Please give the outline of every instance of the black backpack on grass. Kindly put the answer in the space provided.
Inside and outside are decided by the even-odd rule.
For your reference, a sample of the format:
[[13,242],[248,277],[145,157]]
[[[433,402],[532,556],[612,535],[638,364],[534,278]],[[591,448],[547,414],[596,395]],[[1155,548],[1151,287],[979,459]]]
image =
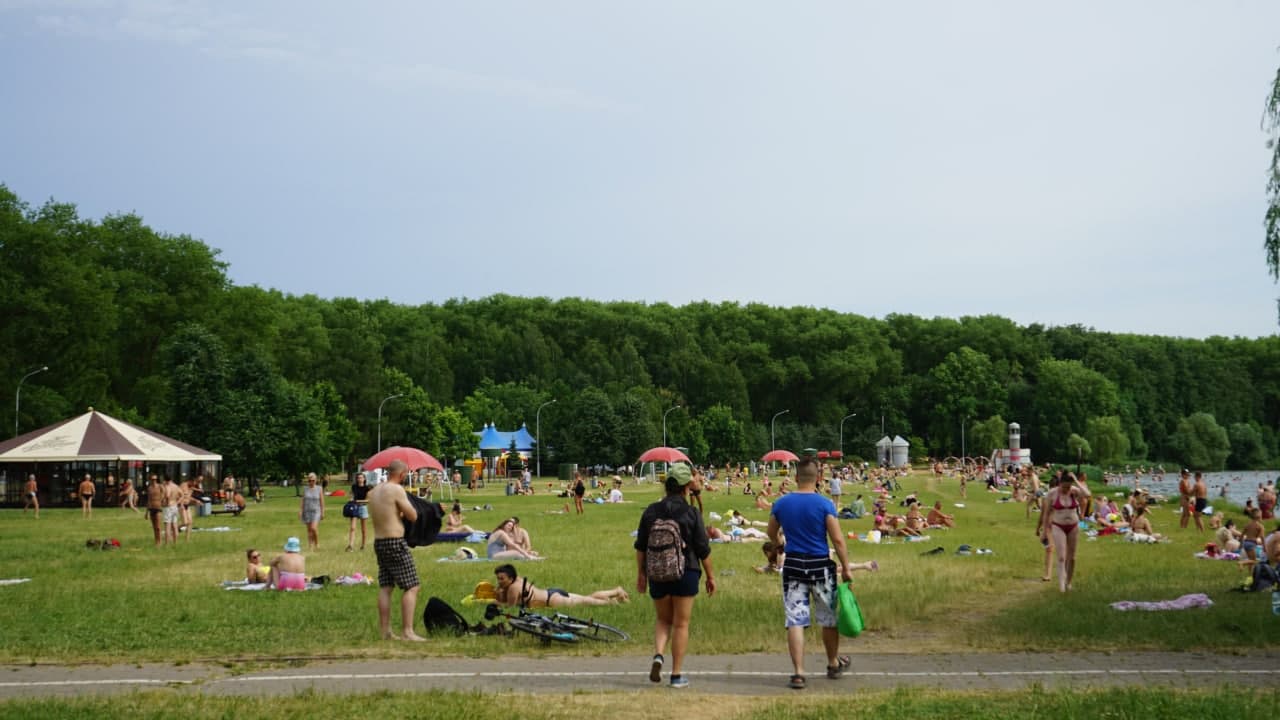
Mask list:
[[459,636],[468,632],[470,627],[465,618],[446,602],[438,597],[432,596],[428,601],[424,610],[423,619],[424,627],[428,632],[445,631]]

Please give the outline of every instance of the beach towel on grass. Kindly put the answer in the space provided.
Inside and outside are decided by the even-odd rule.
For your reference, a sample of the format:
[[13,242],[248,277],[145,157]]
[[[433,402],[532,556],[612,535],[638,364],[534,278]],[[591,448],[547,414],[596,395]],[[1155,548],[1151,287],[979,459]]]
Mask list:
[[1181,610],[1213,606],[1213,602],[1206,594],[1200,593],[1184,595],[1174,600],[1152,602],[1130,601],[1121,601],[1110,604],[1113,609],[1121,611],[1141,610],[1146,611]]

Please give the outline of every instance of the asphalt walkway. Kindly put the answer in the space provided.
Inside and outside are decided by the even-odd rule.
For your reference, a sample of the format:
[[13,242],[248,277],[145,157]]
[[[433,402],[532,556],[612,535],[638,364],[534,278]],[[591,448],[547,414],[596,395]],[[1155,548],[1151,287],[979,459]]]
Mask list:
[[[383,690],[445,690],[536,693],[669,691],[648,681],[648,659],[633,657],[509,657],[493,658],[431,658],[391,660],[319,661],[281,663],[279,667],[251,669],[213,664],[157,665],[6,666],[0,676],[0,698],[105,694],[162,688],[178,691],[239,695],[287,694],[307,690],[339,693]],[[1035,685],[1046,687],[1097,687],[1158,684],[1173,687],[1214,687],[1229,683],[1280,689],[1280,652],[1261,652],[1233,655],[1158,652],[1154,653],[1004,653],[908,655],[856,654],[845,678],[827,680],[819,654],[808,657],[809,693],[854,693],[861,689],[887,689],[904,686],[965,690],[1021,689]],[[789,693],[790,664],[783,654],[693,655],[686,661],[684,674],[691,679],[691,692],[734,695],[779,695]]]

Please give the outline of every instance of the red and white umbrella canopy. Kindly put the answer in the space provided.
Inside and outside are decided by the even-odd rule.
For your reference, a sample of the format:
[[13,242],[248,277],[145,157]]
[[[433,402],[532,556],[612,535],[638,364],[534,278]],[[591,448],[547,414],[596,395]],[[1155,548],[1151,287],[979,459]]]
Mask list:
[[0,443],[0,462],[57,462],[131,460],[159,462],[220,461],[222,456],[131,424],[91,409],[86,413]]
[[675,448],[660,446],[651,449],[642,454],[638,460],[637,464],[642,464],[652,462],[684,462],[692,464],[686,454]]
[[777,449],[765,454],[762,458],[762,462],[781,462],[786,463],[798,461],[798,456],[787,450]]
[[417,470],[425,468],[434,469],[443,472],[444,469],[442,463],[431,455],[417,448],[398,446],[392,446],[386,448],[367,459],[363,464],[364,470],[371,470],[385,468],[394,460],[400,460],[406,463],[409,470]]

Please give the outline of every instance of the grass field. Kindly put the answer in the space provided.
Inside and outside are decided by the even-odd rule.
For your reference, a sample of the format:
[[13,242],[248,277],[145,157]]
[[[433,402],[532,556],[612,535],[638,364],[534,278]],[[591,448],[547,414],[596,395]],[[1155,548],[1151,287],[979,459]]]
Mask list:
[[825,720],[834,716],[851,720],[905,717],[923,720],[977,717],[993,720],[1094,720],[1098,718],[1228,718],[1246,720],[1273,718],[1277,699],[1274,691],[1253,691],[1237,688],[1203,691],[1180,691],[1162,687],[1098,690],[995,692],[969,693],[918,689],[860,693],[855,697],[790,696],[784,699],[657,692],[624,694],[569,694],[555,698],[527,695],[487,695],[444,692],[388,692],[348,695],[308,693],[272,698],[267,702],[222,696],[156,692],[102,698],[15,700],[0,704],[0,718],[58,719],[83,718],[141,720],[176,717],[200,720],[207,718],[310,718],[341,714],[349,718],[428,717],[504,720],[514,716],[529,720],[606,716],[613,720],[688,717],[731,717],[741,720]]
[[[32,582],[0,587],[6,612],[0,615],[0,662],[270,661],[282,658],[344,656],[542,654],[548,652],[529,639],[492,637],[441,638],[419,645],[385,643],[376,636],[375,587],[334,587],[307,593],[227,592],[219,581],[242,578],[245,547],[258,547],[269,559],[291,534],[306,538],[291,489],[274,489],[264,504],[251,506],[242,517],[198,518],[197,527],[229,526],[232,532],[198,532],[176,548],[155,549],[145,515],[108,508],[96,508],[93,520],[81,520],[79,510],[45,510],[38,521],[16,509],[0,511],[0,578],[30,577]],[[904,492],[916,489],[927,504],[938,498],[958,517],[958,529],[934,532],[931,542],[872,545],[851,541],[852,559],[877,559],[882,570],[854,576],[869,630],[844,648],[854,652],[927,652],[947,650],[1188,649],[1229,650],[1277,646],[1269,595],[1227,592],[1243,577],[1234,563],[1196,560],[1191,556],[1210,536],[1179,530],[1172,507],[1154,511],[1155,530],[1173,535],[1172,543],[1141,547],[1111,537],[1081,544],[1075,590],[1064,597],[1053,584],[1040,582],[1043,553],[1022,508],[972,486],[962,509],[955,484],[918,474],[904,481]],[[653,606],[634,591],[633,531],[644,505],[658,496],[657,486],[626,486],[628,504],[588,506],[586,516],[551,514],[567,501],[549,494],[509,498],[496,489],[462,494],[468,524],[488,531],[507,515],[519,515],[546,561],[522,563],[519,570],[541,586],[556,585],[579,593],[621,584],[638,597],[631,604],[598,609],[594,616],[631,631],[634,642],[612,647],[555,648],[555,652],[647,654],[652,636]],[[712,545],[720,592],[697,600],[690,652],[785,652],[776,576],[759,576],[751,569],[762,562],[758,543]],[[481,580],[492,579],[493,562],[436,563],[459,545],[442,544],[414,551],[424,583],[418,612],[429,595],[444,597],[474,622],[483,609],[458,603]],[[331,498],[321,530],[321,550],[306,556],[310,574],[377,573],[372,551],[345,553],[347,520],[341,517],[342,498]],[[1216,604],[1211,609],[1162,613],[1118,613],[1107,606],[1115,600],[1169,600],[1189,592],[1207,592]],[[750,498],[705,493],[707,511],[742,510],[749,518],[765,520],[768,513],[750,509]],[[123,548],[109,552],[85,549],[86,538],[119,538]],[[994,549],[993,555],[959,557],[952,553],[960,543]],[[871,520],[841,521],[847,531],[866,532]],[[921,557],[923,550],[943,546],[946,554]],[[489,502],[492,511],[470,510]]]

